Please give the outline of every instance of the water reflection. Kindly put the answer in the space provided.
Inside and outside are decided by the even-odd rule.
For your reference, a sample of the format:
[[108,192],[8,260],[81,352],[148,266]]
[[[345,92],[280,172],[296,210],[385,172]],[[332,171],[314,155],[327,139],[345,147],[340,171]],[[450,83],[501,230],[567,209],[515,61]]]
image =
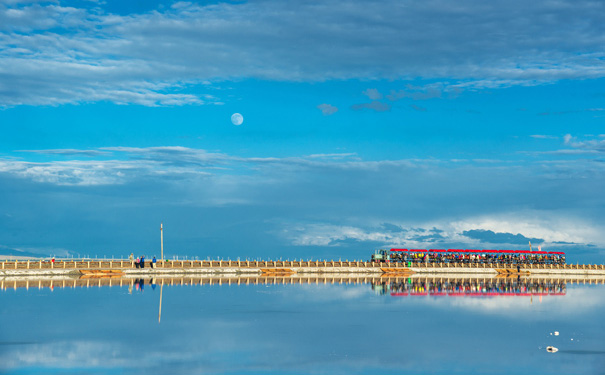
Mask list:
[[519,297],[556,295],[565,295],[567,281],[558,279],[501,278],[492,278],[411,278],[388,281],[378,279],[371,282],[372,290],[381,295],[387,294],[398,297],[413,296],[424,296],[428,295],[439,297],[447,296],[452,297],[494,297],[498,296]]
[[[87,373],[172,374],[211,373],[278,374],[328,373],[333,374],[386,374],[419,373],[450,374],[452,369],[465,374],[504,374],[524,372],[530,374],[598,374],[604,366],[602,317],[605,312],[605,278],[520,278],[431,276],[387,277],[293,275],[288,276],[238,277],[199,276],[195,277],[45,278],[2,278],[0,295],[0,373],[31,374]],[[547,353],[545,349],[550,344],[560,349],[556,354]],[[543,303],[529,303],[534,296],[545,297]],[[448,298],[460,294],[471,298]],[[558,336],[549,335],[556,330],[562,333]],[[414,298],[400,298],[406,293]]]
[[260,285],[331,284],[348,285],[367,284],[375,294],[397,296],[466,296],[470,297],[515,296],[565,295],[568,284],[577,284],[590,285],[605,284],[605,277],[530,277],[512,277],[488,276],[462,277],[447,275],[434,275],[429,277],[420,275],[402,276],[386,276],[380,277],[349,275],[331,275],[327,276],[315,275],[249,276],[243,276],[184,276],[140,277],[108,276],[92,277],[88,276],[74,277],[70,276],[48,277],[5,277],[0,280],[0,289],[37,288],[47,288],[104,287],[127,286],[130,294],[134,292],[143,292],[147,289],[155,290],[158,286],[193,285]]

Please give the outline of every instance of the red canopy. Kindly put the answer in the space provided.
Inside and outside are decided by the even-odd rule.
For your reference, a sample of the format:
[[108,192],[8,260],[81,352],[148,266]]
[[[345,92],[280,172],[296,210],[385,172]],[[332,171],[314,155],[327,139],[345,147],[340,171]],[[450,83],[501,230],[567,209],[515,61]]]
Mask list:
[[405,249],[396,249],[394,248],[389,250],[392,252],[405,252],[409,250]]
[[428,251],[433,252],[446,252],[446,250],[444,249],[431,249]]
[[411,249],[408,251],[413,252],[427,252],[427,250],[425,249]]
[[461,249],[448,249],[448,252],[463,252],[463,250]]

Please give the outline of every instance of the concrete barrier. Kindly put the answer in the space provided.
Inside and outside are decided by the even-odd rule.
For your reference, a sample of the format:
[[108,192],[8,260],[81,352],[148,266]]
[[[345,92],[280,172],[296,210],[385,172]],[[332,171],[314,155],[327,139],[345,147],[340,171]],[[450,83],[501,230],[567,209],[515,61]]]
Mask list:
[[[140,269],[134,268],[129,260],[86,259],[88,260],[57,260],[53,262],[48,260],[6,261],[0,262],[0,276],[15,275],[63,275],[78,274],[80,270],[108,269],[121,271],[126,274],[236,274],[260,274],[262,269],[273,269],[277,270],[289,269],[298,274],[358,274],[379,275],[385,272],[380,268],[389,269],[389,273],[408,270],[421,274],[478,274],[493,275],[498,273],[495,269],[504,269],[516,273],[516,265],[502,264],[452,263],[413,263],[411,267],[400,263],[376,263],[360,261],[331,261],[325,260],[303,261],[242,261],[184,260],[166,261],[158,260],[155,268],[147,267]],[[524,265],[520,271],[528,271],[532,274],[557,275],[605,275],[605,265],[593,265],[567,264],[565,265]]]

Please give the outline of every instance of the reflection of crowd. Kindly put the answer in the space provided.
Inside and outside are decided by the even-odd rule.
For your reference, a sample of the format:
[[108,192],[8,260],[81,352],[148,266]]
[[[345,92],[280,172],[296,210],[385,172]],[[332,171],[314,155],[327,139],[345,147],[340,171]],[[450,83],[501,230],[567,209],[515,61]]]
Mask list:
[[154,278],[147,280],[146,280],[142,278],[138,278],[134,280],[133,284],[129,285],[129,293],[133,293],[132,292],[133,285],[136,291],[138,291],[143,292],[146,284],[151,286],[151,287],[154,291],[156,287],[156,281]]
[[412,263],[452,263],[475,264],[558,264],[562,265],[565,264],[565,256],[554,254],[463,254],[447,253],[409,252],[390,253],[390,261],[395,262]]
[[565,282],[554,282],[543,280],[507,279],[485,280],[452,280],[436,281],[417,279],[406,279],[389,283],[382,281],[372,281],[372,289],[382,294],[391,293],[427,294],[432,295],[467,295],[471,296],[492,295],[547,294],[565,294],[566,290],[566,286]]

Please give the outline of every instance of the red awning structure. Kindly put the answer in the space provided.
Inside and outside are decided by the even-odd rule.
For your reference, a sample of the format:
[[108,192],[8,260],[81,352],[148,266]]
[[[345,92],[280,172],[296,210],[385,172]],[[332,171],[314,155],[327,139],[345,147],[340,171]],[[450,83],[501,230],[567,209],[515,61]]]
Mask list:
[[545,251],[514,250],[488,250],[466,249],[432,249],[428,250],[424,249],[405,249],[393,248],[389,250],[392,252],[438,252],[461,253],[495,253],[518,254],[544,254],[565,255],[565,252],[557,252],[553,251],[549,252]]

